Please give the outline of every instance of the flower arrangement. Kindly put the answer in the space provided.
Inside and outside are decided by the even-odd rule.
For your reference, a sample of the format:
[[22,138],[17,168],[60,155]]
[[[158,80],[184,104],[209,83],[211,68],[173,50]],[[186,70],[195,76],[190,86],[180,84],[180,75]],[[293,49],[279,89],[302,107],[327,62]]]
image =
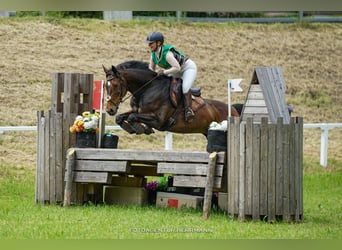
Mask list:
[[73,124],[70,128],[70,132],[73,133],[78,133],[87,132],[85,133],[97,132],[98,130],[98,125],[100,117],[99,113],[95,112],[96,113],[92,113],[88,111],[86,111],[81,114],[83,115],[78,115],[75,119],[74,123]]
[[161,177],[158,181],[153,181],[149,182],[145,185],[145,189],[148,191],[157,191],[155,190],[161,191],[166,189],[167,187],[167,176],[165,176]]

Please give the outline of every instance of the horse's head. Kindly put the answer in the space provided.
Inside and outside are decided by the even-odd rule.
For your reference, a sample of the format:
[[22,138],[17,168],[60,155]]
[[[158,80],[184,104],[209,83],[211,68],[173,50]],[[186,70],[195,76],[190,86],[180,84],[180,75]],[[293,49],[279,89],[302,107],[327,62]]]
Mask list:
[[104,71],[106,74],[106,82],[105,87],[107,95],[106,100],[106,112],[110,115],[114,115],[117,113],[119,106],[122,101],[122,98],[126,95],[127,91],[126,85],[124,83],[125,81],[118,70],[113,66],[109,69],[107,69],[104,65],[103,67]]

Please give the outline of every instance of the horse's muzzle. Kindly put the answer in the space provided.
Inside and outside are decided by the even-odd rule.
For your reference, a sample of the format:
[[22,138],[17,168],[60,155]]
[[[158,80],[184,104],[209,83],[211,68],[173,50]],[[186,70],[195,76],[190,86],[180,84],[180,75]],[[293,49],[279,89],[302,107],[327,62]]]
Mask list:
[[117,112],[118,109],[117,108],[113,109],[112,108],[110,109],[106,109],[106,111],[110,116],[114,116]]

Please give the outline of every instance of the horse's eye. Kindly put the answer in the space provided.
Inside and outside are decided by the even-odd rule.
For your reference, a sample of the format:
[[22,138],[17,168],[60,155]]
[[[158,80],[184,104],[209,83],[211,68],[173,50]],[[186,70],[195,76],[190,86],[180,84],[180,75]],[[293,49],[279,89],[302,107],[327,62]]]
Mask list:
[[106,101],[110,101],[111,99],[110,95],[109,97],[108,95],[106,98]]

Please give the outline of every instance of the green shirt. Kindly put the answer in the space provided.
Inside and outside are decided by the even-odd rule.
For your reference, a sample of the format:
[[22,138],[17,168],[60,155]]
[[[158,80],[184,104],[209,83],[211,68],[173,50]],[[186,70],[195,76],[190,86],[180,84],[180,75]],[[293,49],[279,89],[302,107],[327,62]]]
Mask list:
[[167,69],[171,68],[171,65],[167,62],[166,57],[167,53],[170,51],[172,52],[179,63],[181,64],[184,62],[184,58],[186,57],[183,53],[171,45],[163,45],[161,49],[161,55],[159,59],[158,61],[158,59],[155,51],[152,51],[152,59],[155,64],[165,69]]

